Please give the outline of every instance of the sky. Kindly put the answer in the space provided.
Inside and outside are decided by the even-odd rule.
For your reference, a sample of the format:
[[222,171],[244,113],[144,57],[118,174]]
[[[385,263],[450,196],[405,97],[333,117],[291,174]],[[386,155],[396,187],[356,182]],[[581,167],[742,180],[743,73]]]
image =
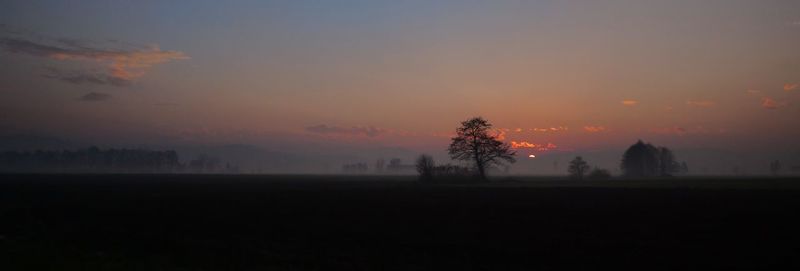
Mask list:
[[[709,153],[765,160],[781,158],[800,164],[800,1],[745,0],[673,1],[611,0],[574,1],[240,1],[0,1],[0,135],[39,135],[112,146],[164,146],[246,144],[270,150],[326,157],[349,151],[350,161],[374,159],[402,149],[406,156],[426,151],[442,160],[450,138],[461,121],[480,115],[492,122],[499,137],[513,146],[523,158],[532,153],[540,157],[607,152],[613,158],[638,139],[684,151],[685,156],[708,157]],[[611,158],[599,158],[603,166],[612,167],[619,162]],[[528,160],[517,167],[537,168]],[[539,168],[557,168],[543,161]]]

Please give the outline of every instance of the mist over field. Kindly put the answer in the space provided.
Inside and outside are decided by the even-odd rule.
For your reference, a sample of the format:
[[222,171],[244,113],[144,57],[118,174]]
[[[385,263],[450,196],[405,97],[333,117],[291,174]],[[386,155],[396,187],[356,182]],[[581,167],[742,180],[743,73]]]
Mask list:
[[0,2],[0,270],[562,270],[566,269],[707,270],[800,270],[800,22],[800,0],[527,0],[335,0],[230,0],[123,1],[119,0],[4,0]]
[[770,162],[781,161],[781,174],[797,174],[799,163],[800,84],[797,45],[800,40],[800,4],[793,1],[657,1],[644,3],[632,0],[580,2],[534,1],[463,2],[459,1],[372,1],[350,0],[341,3],[308,1],[276,2],[240,2],[222,6],[212,2],[131,3],[94,1],[73,5],[57,1],[5,1],[0,7],[0,150],[26,149],[133,148],[178,152],[183,163],[204,155],[237,165],[242,173],[340,173],[343,166],[398,158],[408,165],[421,154],[429,154],[440,163],[452,163],[446,149],[460,122],[480,115],[492,124],[492,134],[516,150],[520,162],[500,171],[516,174],[563,175],[570,159],[582,155],[590,164],[620,174],[619,161],[624,150],[639,140],[672,149],[679,161],[688,163],[692,175],[770,175]]
[[[92,142],[26,135],[0,137],[0,151],[73,150],[84,149],[90,146],[97,146],[101,148],[120,148],[154,150],[175,150],[184,164],[203,155],[217,158],[223,163],[229,163],[238,167],[236,174],[352,174],[342,170],[343,165],[358,163],[368,164],[368,170],[359,174],[390,174],[411,175],[416,173],[413,169],[393,172],[380,172],[375,168],[377,160],[382,159],[387,162],[394,158],[400,159],[406,164],[412,164],[417,156],[422,153],[432,154],[439,163],[464,163],[451,160],[444,147],[447,143],[442,143],[442,147],[414,148],[383,146],[362,147],[352,144],[321,142],[314,144],[271,144],[257,145],[238,143],[199,144],[185,143],[170,143],[136,144]],[[783,151],[767,152],[744,152],[700,147],[696,148],[674,148],[678,160],[686,162],[690,167],[689,176],[763,176],[771,174],[769,166],[771,161],[779,160],[786,164],[782,174],[788,176],[800,174],[800,152],[789,149]],[[622,154],[627,146],[620,146],[615,148],[579,151],[557,151],[539,155],[534,158],[524,157],[525,152],[520,152],[520,160],[511,166],[509,172],[496,172],[493,174],[508,175],[566,176],[569,161],[576,156],[583,156],[592,166],[610,170],[613,175],[620,175],[620,165]]]

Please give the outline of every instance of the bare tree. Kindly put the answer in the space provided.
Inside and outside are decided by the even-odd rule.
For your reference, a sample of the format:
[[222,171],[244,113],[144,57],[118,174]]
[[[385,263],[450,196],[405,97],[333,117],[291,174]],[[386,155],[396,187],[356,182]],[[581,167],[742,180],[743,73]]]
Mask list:
[[506,162],[511,163],[517,162],[514,157],[515,153],[508,144],[497,139],[494,135],[490,134],[490,130],[492,126],[488,121],[480,117],[476,117],[461,123],[461,127],[457,128],[457,136],[453,138],[448,150],[452,159],[468,161],[472,161],[479,177],[485,181],[487,169],[497,165],[501,165]]
[[435,162],[431,156],[423,154],[417,158],[415,166],[418,173],[421,181],[430,181],[433,179],[433,175],[435,166]]
[[590,167],[587,162],[583,160],[581,156],[578,156],[570,162],[568,169],[568,173],[569,172],[571,177],[580,180],[582,180],[585,175],[589,171]]

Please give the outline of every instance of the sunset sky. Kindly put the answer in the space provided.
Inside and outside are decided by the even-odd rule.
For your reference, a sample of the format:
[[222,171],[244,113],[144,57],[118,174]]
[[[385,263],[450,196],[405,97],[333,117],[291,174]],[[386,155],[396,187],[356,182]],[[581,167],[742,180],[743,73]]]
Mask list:
[[459,122],[478,115],[492,121],[502,139],[514,145],[521,154],[576,153],[606,150],[622,151],[638,138],[677,149],[715,149],[769,158],[771,154],[800,151],[800,0],[725,0],[464,1],[87,1],[25,1],[0,1],[0,135],[41,135],[114,146],[212,144],[249,144],[273,150],[335,152],[334,146],[352,149],[399,148],[417,152],[442,153]]

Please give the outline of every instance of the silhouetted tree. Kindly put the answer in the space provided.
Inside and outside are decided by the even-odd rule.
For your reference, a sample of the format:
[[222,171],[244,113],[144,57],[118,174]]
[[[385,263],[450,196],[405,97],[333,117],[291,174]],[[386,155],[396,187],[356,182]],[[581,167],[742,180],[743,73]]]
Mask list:
[[413,165],[403,164],[401,159],[397,158],[393,158],[391,159],[390,159],[389,163],[386,167],[386,171],[390,172],[395,173],[406,171],[413,171],[417,168]]
[[681,165],[680,172],[683,174],[687,174],[689,173],[689,169],[687,164],[684,160],[682,163],[681,161]]
[[220,160],[215,157],[211,157],[203,154],[198,156],[194,159],[189,161],[189,168],[192,172],[199,173],[216,173],[220,171]]
[[434,175],[435,162],[431,156],[425,154],[421,154],[417,159],[415,165],[416,169],[419,174],[420,180],[427,182],[432,180]]
[[607,179],[611,178],[611,173],[607,170],[605,169],[595,168],[589,173],[588,178],[591,179]]
[[680,165],[675,161],[675,157],[672,151],[665,147],[658,147],[659,167],[659,176],[671,176],[680,170]]
[[469,161],[473,162],[478,175],[482,180],[486,180],[486,173],[488,169],[496,165],[500,165],[505,162],[512,163],[516,162],[514,156],[516,153],[512,151],[510,145],[499,140],[495,136],[490,134],[491,123],[480,117],[476,117],[461,123],[461,127],[456,130],[457,135],[453,138],[448,150],[452,159]]
[[568,171],[571,177],[579,180],[583,179],[584,176],[590,168],[586,161],[583,160],[581,156],[578,156],[569,163]]
[[623,156],[621,167],[624,176],[631,177],[651,177],[656,176],[659,172],[659,152],[657,148],[652,145],[639,140],[639,141],[627,149]]
[[682,166],[676,160],[672,151],[665,147],[656,147],[648,143],[645,143],[640,140],[638,142],[627,149],[623,156],[621,167],[624,176],[629,177],[651,177],[660,176],[665,177],[674,175],[672,174],[680,171]]
[[777,175],[779,174],[782,167],[780,162],[779,160],[775,160],[770,163],[770,171],[773,175]]

